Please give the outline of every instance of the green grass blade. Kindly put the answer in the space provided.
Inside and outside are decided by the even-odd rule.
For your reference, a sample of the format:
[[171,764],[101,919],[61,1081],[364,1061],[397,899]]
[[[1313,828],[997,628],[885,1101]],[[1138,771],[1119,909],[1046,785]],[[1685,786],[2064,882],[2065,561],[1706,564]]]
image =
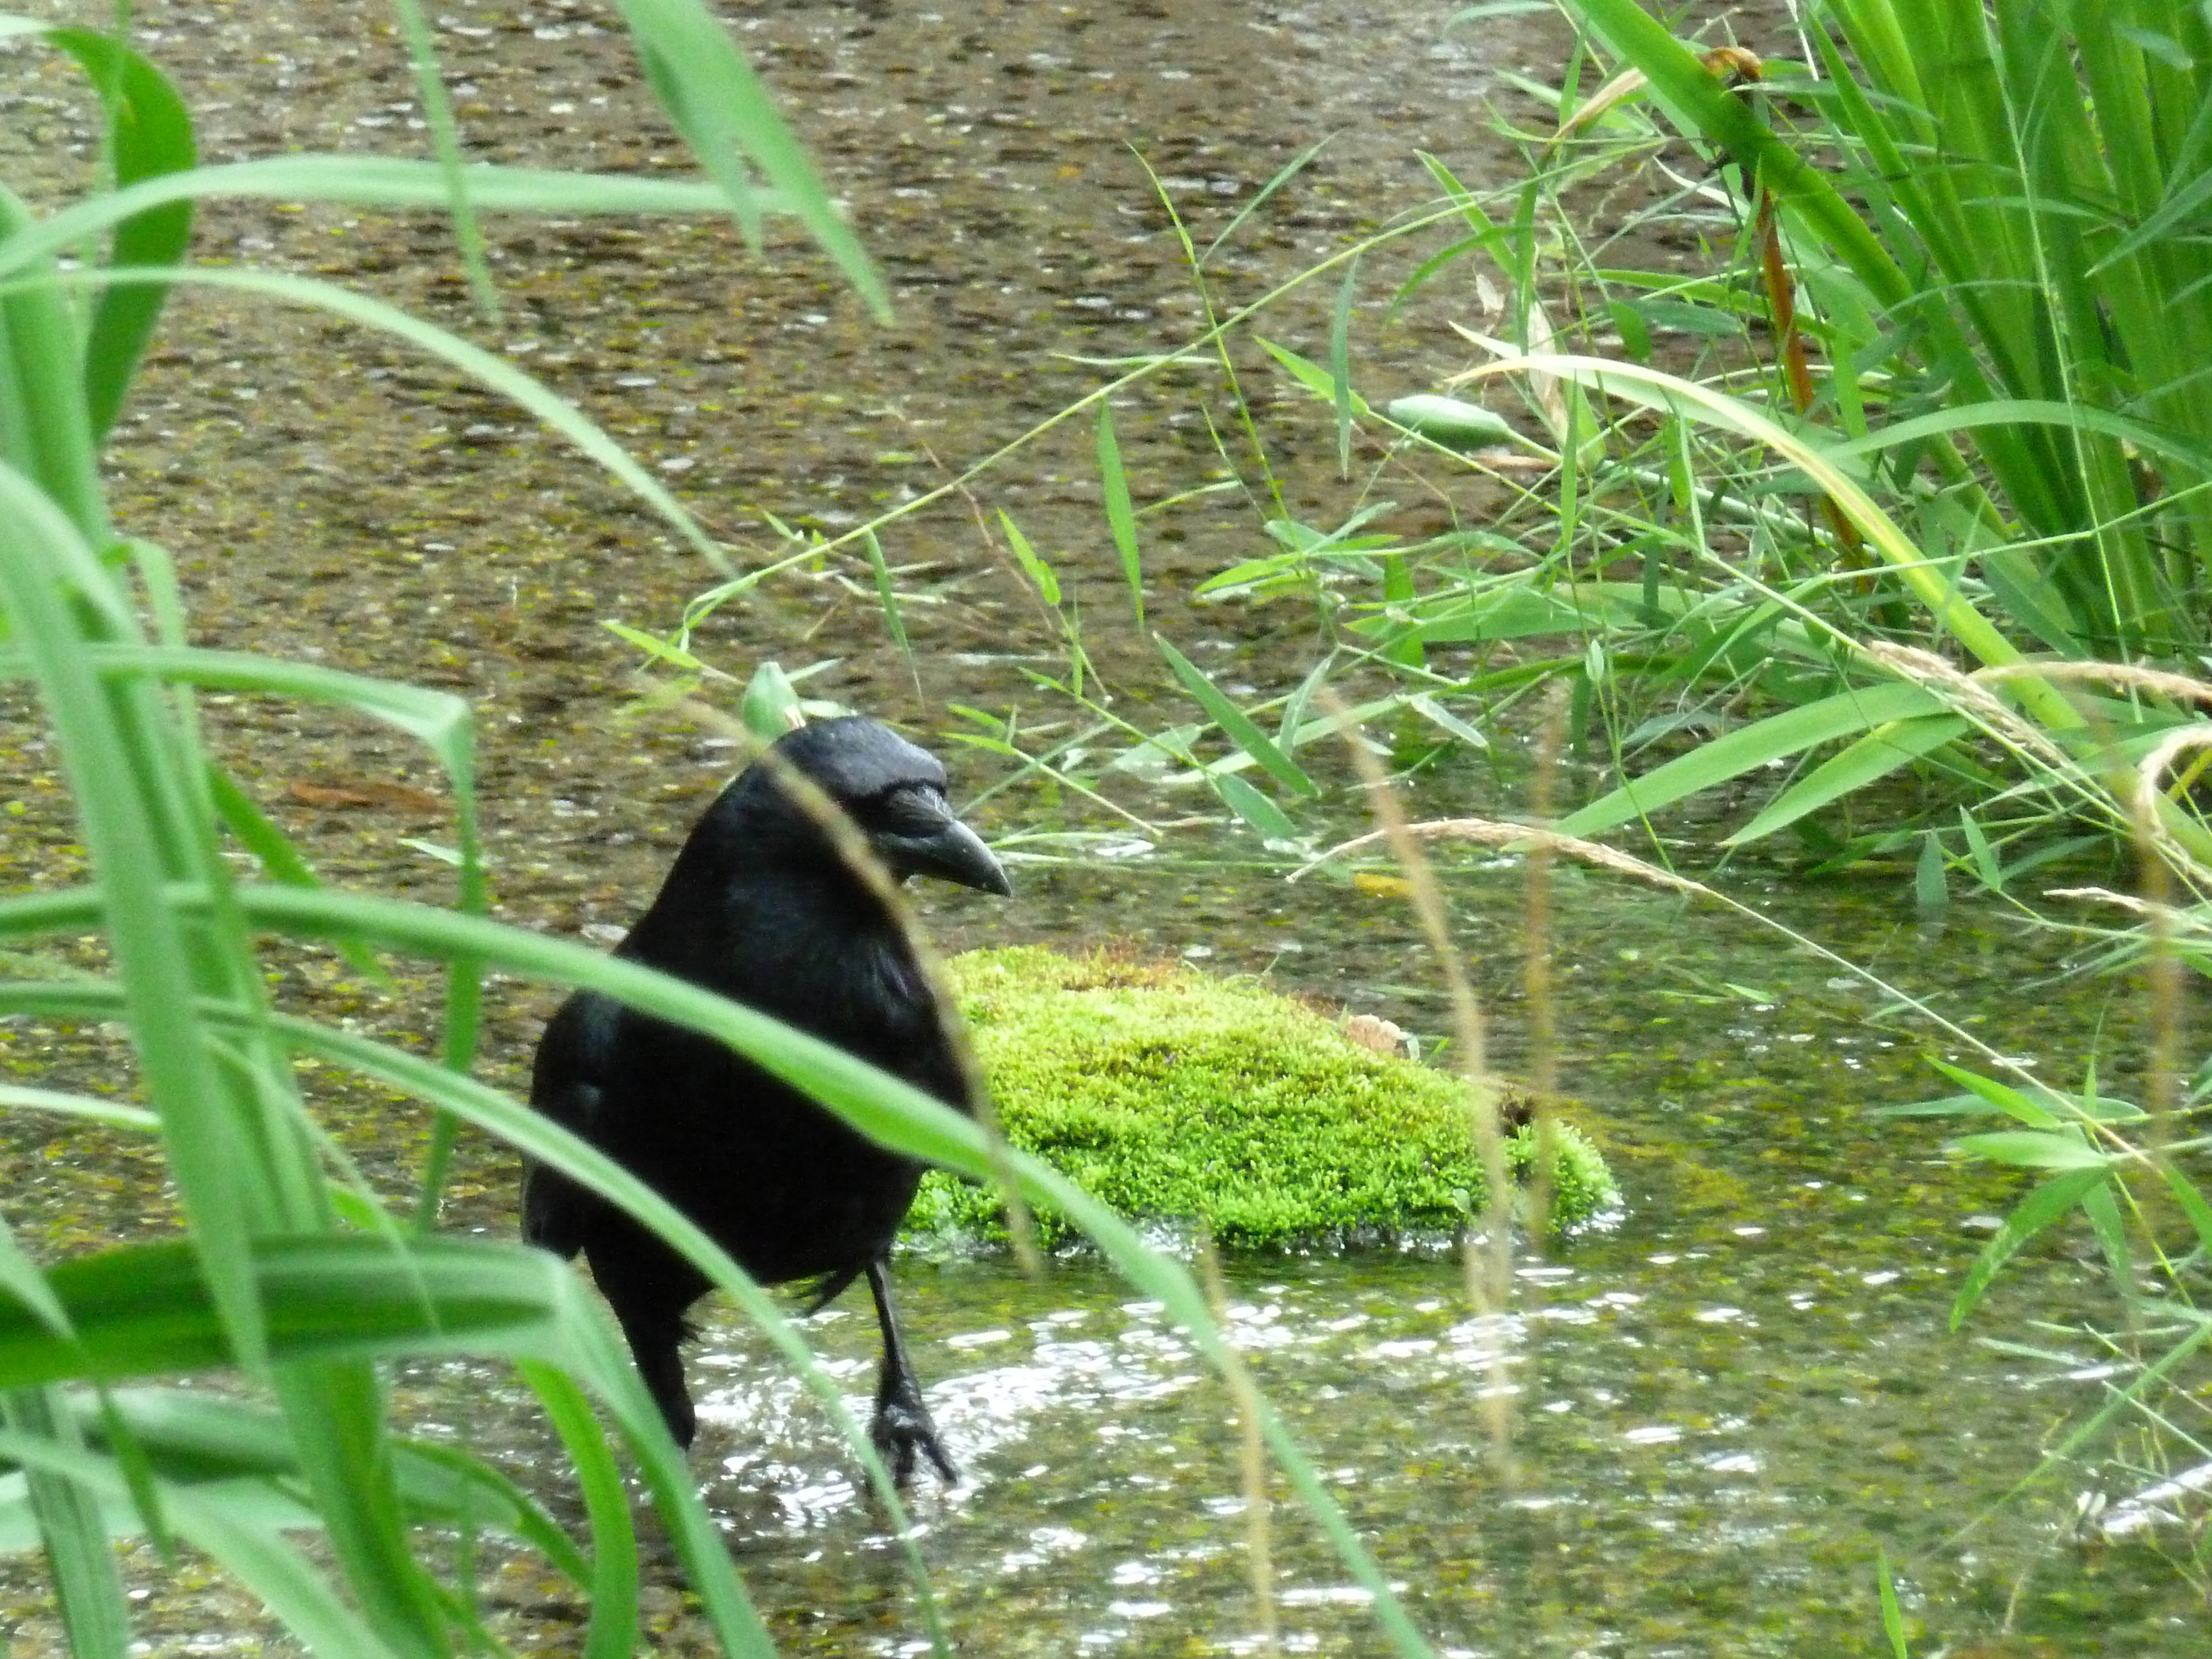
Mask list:
[[2079,615],[2033,552],[2016,546],[1983,546],[1975,564],[1997,606],[2019,628],[2061,656],[2079,658],[2091,654],[2082,641],[2094,629],[2094,618]]
[[1286,755],[1293,752],[1300,739],[1306,711],[1312,701],[1325,684],[1335,665],[1335,654],[1333,651],[1316,662],[1285,701],[1276,737],[1277,744]]
[[[96,1448],[112,1450],[118,1425],[146,1455],[149,1474],[160,1481],[198,1485],[216,1481],[283,1480],[299,1471],[289,1428],[280,1413],[257,1404],[202,1389],[145,1387],[115,1390],[99,1400],[81,1394],[70,1401],[73,1416]],[[413,1523],[492,1527],[538,1548],[555,1568],[582,1587],[588,1587],[592,1565],[556,1523],[511,1479],[453,1446],[403,1440],[393,1446],[400,1489]],[[319,1525],[311,1511],[302,1510],[303,1524]]]
[[799,708],[800,698],[793,683],[778,662],[769,659],[760,663],[748,682],[741,699],[740,712],[746,730],[764,746],[793,729],[793,718]]
[[999,512],[1000,524],[1018,563],[1036,586],[1046,605],[1057,610],[1061,601],[1061,591],[1056,577],[1050,567],[1035,550],[1028,538],[1003,507]]
[[563,1372],[544,1364],[525,1361],[517,1369],[538,1398],[565,1448],[578,1480],[592,1536],[592,1554],[584,1573],[571,1572],[590,1592],[590,1622],[584,1645],[585,1659],[627,1659],[637,1640],[639,1583],[636,1538],[620,1472],[586,1400]]
[[[1387,617],[1394,609],[1401,611],[1413,607],[1418,597],[1410,565],[1404,553],[1392,552],[1380,555],[1378,560],[1382,568],[1384,613]],[[1425,647],[1416,628],[1385,642],[1380,653],[1388,660],[1419,672],[1426,667]]]
[[[269,817],[228,772],[210,763],[205,769],[209,797],[222,823],[252,856],[269,879],[311,890],[323,885],[319,878],[283,829]],[[390,987],[390,978],[372,952],[356,940],[333,942],[349,967],[379,987]]]
[[1355,296],[1358,260],[1355,258],[1347,263],[1332,311],[1329,337],[1329,364],[1340,478],[1349,480],[1351,473],[1353,393],[1351,377],[1349,341],[1351,314]]
[[1916,906],[1923,915],[1942,912],[1949,903],[1947,858],[1941,836],[1933,830],[1923,830],[1919,836],[1920,850],[1915,864],[1913,887]]
[[1977,873],[1986,889],[1994,894],[2002,894],[2004,882],[2004,872],[1996,852],[1972,813],[1961,805],[1958,813],[1961,831],[1966,841],[1970,856]]
[[229,1504],[179,1495],[170,1504],[180,1535],[224,1567],[319,1659],[399,1659],[396,1651],[364,1624],[361,1614],[343,1599],[302,1553],[293,1547],[276,1528],[234,1514]]
[[[695,1595],[725,1652],[738,1659],[775,1659],[775,1645],[734,1567],[727,1540],[704,1507],[684,1455],[669,1438],[657,1407],[637,1376],[633,1363],[608,1322],[585,1302],[580,1281],[564,1269],[562,1277],[569,1295],[568,1352],[556,1362],[595,1390],[617,1424],[652,1495]],[[890,1510],[896,1535],[911,1550],[911,1530],[895,1504]]]
[[274,1387],[291,1429],[294,1446],[328,1541],[368,1624],[398,1652],[433,1659],[450,1652],[452,1644],[437,1588],[410,1545],[407,1516],[400,1501],[386,1425],[387,1404],[382,1379],[366,1359],[342,1358],[274,1367]]
[[1141,556],[1135,527],[1135,514],[1123,466],[1109,399],[1100,399],[1096,444],[1105,513],[1132,600],[1137,627],[1145,627]]
[[[157,208],[208,198],[314,201],[398,209],[441,210],[449,202],[447,179],[435,162],[396,157],[302,155],[269,158],[150,174],[116,191],[86,198],[43,217],[7,226],[0,238],[0,276],[15,276]],[[726,210],[726,198],[709,182],[471,164],[463,170],[468,196],[482,211],[546,216],[698,216]],[[789,211],[780,195],[760,198],[766,210]]]
[[[190,113],[170,81],[150,62],[106,34],[82,28],[50,30],[46,39],[76,58],[106,102],[109,151],[117,186],[125,188],[144,179],[188,171],[198,160]],[[167,289],[150,286],[107,289],[100,295],[84,345],[84,398],[94,441],[103,440],[113,424],[167,297]],[[106,258],[110,265],[165,265],[181,263],[190,241],[193,214],[189,200],[149,208],[116,223]]]
[[599,626],[642,652],[654,661],[664,663],[686,673],[703,673],[707,665],[700,658],[669,640],[614,619],[601,619]]
[[[26,1466],[30,1500],[73,1659],[127,1659],[131,1636],[123,1586],[97,1494],[61,1470],[35,1463]],[[9,1438],[30,1438],[73,1450],[81,1443],[76,1425],[63,1408],[58,1389],[30,1388],[0,1392],[0,1421],[5,1421]]]
[[1890,684],[1844,692],[1753,722],[1640,775],[1561,820],[1557,828],[1562,835],[1589,837],[1645,816],[1676,801],[1819,744],[1888,723],[1945,714],[1942,700],[1932,692],[1910,684]]
[[1455,714],[1429,694],[1417,693],[1405,696],[1404,705],[1456,740],[1476,750],[1485,750],[1492,747],[1489,738],[1481,730]]
[[1255,341],[1303,386],[1320,398],[1333,404],[1337,400],[1340,385],[1352,416],[1364,418],[1372,413],[1365,401],[1350,390],[1348,383],[1340,381],[1331,373],[1295,352],[1256,335]]
[[329,312],[391,335],[425,351],[514,403],[565,438],[623,483],[723,574],[732,574],[726,554],[670,493],[593,421],[505,360],[393,306],[331,283],[280,273],[216,268],[144,269],[76,273],[70,279],[94,285],[120,283],[187,283],[240,291]]
[[[337,1659],[400,1659],[362,1620],[313,1567],[269,1523],[259,1504],[240,1505],[226,1500],[228,1494],[171,1488],[163,1492],[165,1507],[176,1521],[179,1534],[232,1573],[316,1654]],[[0,1456],[65,1477],[118,1504],[128,1496],[119,1473],[108,1460],[37,1437],[0,1433]]]
[[2201,1249],[2212,1249],[2212,1202],[2208,1202],[2203,1192],[2191,1178],[2189,1173],[2171,1159],[2161,1160],[2161,1172],[2172,1195],[2198,1236]]
[[1160,634],[1152,635],[1154,642],[1170,670],[1231,743],[1285,787],[1299,793],[1315,797],[1320,792],[1309,775],[1199,668]]
[[1904,273],[1847,202],[1819,172],[1761,123],[1748,103],[1731,92],[1635,0],[1574,0],[1575,8],[1601,35],[1617,55],[1645,73],[1656,99],[1681,128],[1728,150],[1746,172],[1784,196],[1817,232],[1834,245],[1884,305],[1896,306],[1911,296],[1911,288]]
[[731,209],[750,242],[760,241],[759,192],[747,165],[756,166],[882,322],[891,319],[889,295],[862,246],[836,207],[799,144],[721,22],[698,0],[617,0],[635,42],[639,60],[665,112],[724,191]]
[[[459,763],[465,769],[465,741],[457,743],[455,733],[467,731],[471,717],[467,701],[453,695],[304,663],[249,653],[132,643],[94,643],[84,647],[84,660],[106,674],[140,672],[206,689],[291,697],[348,708],[391,725],[424,743],[450,771]],[[27,672],[31,665],[27,653],[0,651],[0,674]]]
[[[232,653],[203,652],[183,647],[105,646],[87,647],[86,658],[106,672],[138,672],[206,687],[332,702],[384,720],[423,742],[444,768],[453,787],[460,869],[459,908],[474,915],[484,911],[487,898],[474,797],[472,731],[468,704],[450,695],[296,663]],[[210,799],[216,811],[277,874],[305,887],[317,884],[289,842],[228,779],[210,768]],[[464,959],[450,967],[444,1049],[447,1065],[465,1070],[474,1051],[481,1000],[480,974]],[[442,1119],[433,1126],[417,1216],[425,1229],[434,1224],[456,1127]],[[350,960],[384,978],[371,954],[354,940],[339,944]],[[0,672],[10,665],[10,659],[0,656]]]
[[439,64],[434,37],[419,0],[392,0],[416,79],[418,97],[446,189],[447,213],[479,315],[495,326],[501,319],[501,306],[489,268],[482,226],[470,194],[456,118]]
[[1931,1056],[1928,1063],[1982,1101],[2034,1129],[2056,1129],[2066,1120],[2023,1091],[2001,1082]]
[[2043,426],[2109,438],[2142,452],[2197,470],[2212,471],[2212,449],[2196,434],[2087,404],[2028,398],[1985,399],[1897,422],[1864,437],[1836,444],[1824,452],[1831,459],[1840,460],[1906,445],[1929,436],[1998,426]]
[[[570,1370],[594,1389],[621,1425],[669,1522],[692,1577],[731,1652],[766,1656],[773,1650],[653,1404],[619,1343],[563,1263],[526,1247],[454,1238],[323,1235],[259,1241],[252,1253],[258,1287],[269,1310],[269,1351],[285,1368],[336,1361],[466,1352],[544,1359]],[[0,1303],[0,1388],[83,1374],[112,1376],[161,1375],[227,1364],[235,1357],[189,1246],[167,1243],[107,1252],[58,1266],[51,1281],[80,1334],[75,1342],[57,1338],[26,1310]],[[185,1495],[168,1492],[165,1503],[179,1534],[204,1547]],[[422,1069],[455,1088],[466,1080],[419,1059]],[[375,1651],[392,1650],[380,1636]]]
[[1305,169],[1338,135],[1329,134],[1319,140],[1284,165],[1251,197],[1202,252],[1198,253],[1193,264],[1201,269],[1224,242],[1243,226],[1273,195]]
[[[154,1113],[100,1097],[79,1096],[22,1085],[0,1085],[0,1109],[52,1112],[109,1127],[149,1133],[158,1131],[161,1119]],[[16,1295],[23,1292],[14,1285],[0,1285]]]
[[258,1303],[241,1224],[266,1213],[267,1198],[255,1181],[263,1162],[250,1148],[196,1020],[189,949],[176,916],[163,904],[156,825],[131,774],[112,763],[132,750],[97,672],[82,656],[76,600],[115,602],[98,563],[55,507],[12,470],[0,465],[0,599],[34,665],[79,809],[84,838],[101,880],[111,943],[124,980],[125,1003],[149,1094],[158,1104],[186,1213],[206,1225],[195,1236],[216,1294],[249,1365],[259,1350]]
[[[2019,650],[1940,573],[1875,501],[1853,471],[1838,464],[1831,450],[1780,424],[1753,407],[1699,384],[1638,365],[1577,356],[1540,355],[1486,364],[1460,377],[1472,381],[1497,374],[1530,372],[1555,374],[1665,414],[1689,417],[1767,447],[1809,475],[1942,629],[1985,665],[2012,665],[2021,660]],[[2050,732],[2063,733],[2083,725],[2083,717],[2056,687],[2040,678],[2024,677],[2008,682],[2008,694]]]
[[[20,1303],[57,1336],[67,1340],[72,1334],[66,1311],[39,1269],[22,1249],[3,1218],[0,1218],[0,1291]],[[72,1109],[79,1103],[76,1097],[49,1096],[43,1091],[9,1091],[10,1095],[18,1092],[47,1098],[36,1100],[37,1105],[46,1105],[47,1099],[66,1103],[64,1109]],[[0,1096],[0,1106],[15,1106],[18,1102]]]
[[1209,774],[1209,780],[1219,798],[1240,819],[1267,842],[1293,842],[1299,838],[1295,823],[1276,804],[1240,776],[1226,772]]
[[[103,548],[111,537],[85,395],[77,320],[64,301],[51,254],[28,263],[15,283],[0,290],[0,459],[18,470],[60,507],[85,542]],[[9,236],[33,222],[21,204],[0,185],[0,236]]]
[[1722,846],[1743,845],[1765,837],[1808,815],[1893,773],[1971,731],[1971,722],[1960,716],[1941,713],[1894,720],[1870,732],[1791,785],[1759,812],[1751,822],[1723,840]]
[[2039,1184],[2009,1214],[1970,1267],[1949,1314],[1949,1328],[1958,1330],[2005,1264],[2023,1246],[2078,1205],[2087,1194],[2112,1177],[2110,1169],[2101,1167],[2066,1170]]
[[322,885],[319,878],[293,842],[228,773],[211,765],[208,769],[207,786],[222,820],[272,880],[312,889]]
[[902,612],[879,541],[872,527],[863,532],[863,546],[869,563],[878,602],[887,628],[914,680],[918,699],[922,696],[918,663],[904,623]]
[[2112,1159],[2084,1141],[2079,1134],[2065,1128],[2055,1131],[2008,1130],[1961,1136],[1952,1143],[1953,1151],[2021,1168],[2065,1170],[2112,1169]]
[[[249,1246],[252,1271],[270,1309],[269,1351],[287,1364],[439,1353],[550,1351],[564,1269],[550,1257],[515,1246],[453,1237],[401,1243],[355,1233],[257,1240]],[[188,1241],[123,1247],[59,1263],[48,1272],[48,1283],[70,1319],[74,1334],[64,1339],[27,1309],[0,1302],[0,1387],[34,1387],[85,1377],[113,1382],[235,1364],[238,1355]]]
[[2081,1207],[2106,1261],[2110,1287],[2116,1299],[2124,1306],[2137,1294],[2138,1279],[2127,1232],[2112,1183],[2093,1189],[2081,1199]]
[[1878,1545],[1875,1573],[1883,1630],[1890,1644],[1893,1659],[1909,1659],[1909,1651],[1901,1610],[1885,1548]]
[[[568,1296],[564,1271],[526,1250],[478,1245],[465,1258],[443,1240],[419,1255],[397,1252],[387,1240],[324,1236],[258,1245],[255,1260],[279,1334],[270,1344],[294,1448],[368,1623],[398,1653],[445,1651],[444,1615],[433,1587],[410,1550],[383,1428],[384,1397],[372,1367],[349,1354],[420,1352],[522,1338],[546,1346]],[[58,1370],[115,1376],[228,1363],[234,1352],[187,1247],[162,1245],[131,1248],[64,1264],[53,1285],[76,1327],[75,1340],[63,1340],[11,1309],[0,1307],[0,1376]],[[167,1504],[168,1519],[188,1539],[193,1533],[183,1505]]]

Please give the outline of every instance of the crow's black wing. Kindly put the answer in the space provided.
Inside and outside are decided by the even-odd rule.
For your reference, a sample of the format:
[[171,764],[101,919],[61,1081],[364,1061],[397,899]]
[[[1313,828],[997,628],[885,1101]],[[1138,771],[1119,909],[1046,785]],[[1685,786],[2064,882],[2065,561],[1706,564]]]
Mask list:
[[[619,1006],[592,993],[578,993],[557,1011],[542,1038],[533,1069],[531,1104],[542,1115],[589,1143],[600,1144],[608,1081]],[[605,1206],[600,1198],[533,1159],[526,1164],[521,1230],[524,1241],[572,1259],[587,1241],[591,1227]]]

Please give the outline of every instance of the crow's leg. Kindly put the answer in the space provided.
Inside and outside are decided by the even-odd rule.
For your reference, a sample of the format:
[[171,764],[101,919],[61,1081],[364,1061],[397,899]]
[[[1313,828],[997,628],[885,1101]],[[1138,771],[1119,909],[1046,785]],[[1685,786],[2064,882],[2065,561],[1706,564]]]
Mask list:
[[885,1264],[878,1259],[869,1263],[866,1270],[878,1313],[884,1351],[873,1419],[870,1429],[871,1440],[889,1465],[897,1486],[909,1485],[915,1468],[917,1451],[925,1455],[945,1481],[956,1484],[959,1474],[944,1448],[908,1358],[890,1297]]
[[623,1316],[619,1309],[617,1314],[639,1373],[678,1445],[688,1450],[696,1435],[696,1419],[679,1351],[679,1344],[689,1333],[682,1318]]
[[696,1417],[687,1387],[678,1345],[695,1334],[684,1315],[710,1286],[707,1278],[652,1234],[623,1218],[610,1217],[584,1247],[594,1279],[617,1320],[641,1378],[677,1443],[688,1449],[696,1436]]

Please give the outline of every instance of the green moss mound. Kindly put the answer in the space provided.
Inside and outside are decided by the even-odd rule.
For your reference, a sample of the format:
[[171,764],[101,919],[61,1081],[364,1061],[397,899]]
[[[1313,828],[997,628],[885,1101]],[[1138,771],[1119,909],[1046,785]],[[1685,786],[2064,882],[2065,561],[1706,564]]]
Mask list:
[[[1472,1145],[1463,1083],[1443,1073],[1360,1046],[1311,1007],[1255,985],[1103,952],[1076,959],[1035,947],[973,951],[950,963],[1008,1139],[1050,1163],[1127,1218],[1206,1222],[1221,1243],[1246,1247],[1455,1228],[1486,1205],[1484,1175]],[[1551,1220],[1555,1229],[1571,1229],[1620,1204],[1604,1158],[1577,1130],[1560,1124]],[[1004,1233],[994,1192],[938,1172],[927,1177],[908,1224],[912,1232]],[[1525,1182],[1538,1160],[1534,1127],[1527,1125],[1508,1138],[1509,1167]],[[1042,1217],[1048,1243],[1069,1235],[1056,1218]]]

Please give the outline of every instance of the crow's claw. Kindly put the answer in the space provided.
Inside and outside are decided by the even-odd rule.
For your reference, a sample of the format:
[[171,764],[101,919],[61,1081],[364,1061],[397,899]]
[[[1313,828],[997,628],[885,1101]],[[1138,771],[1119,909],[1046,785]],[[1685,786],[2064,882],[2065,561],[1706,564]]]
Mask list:
[[940,1478],[948,1485],[958,1483],[959,1472],[945,1449],[937,1429],[918,1392],[909,1382],[879,1399],[870,1428],[870,1439],[891,1471],[895,1483],[902,1490],[911,1484],[917,1465],[917,1453],[926,1456]]

